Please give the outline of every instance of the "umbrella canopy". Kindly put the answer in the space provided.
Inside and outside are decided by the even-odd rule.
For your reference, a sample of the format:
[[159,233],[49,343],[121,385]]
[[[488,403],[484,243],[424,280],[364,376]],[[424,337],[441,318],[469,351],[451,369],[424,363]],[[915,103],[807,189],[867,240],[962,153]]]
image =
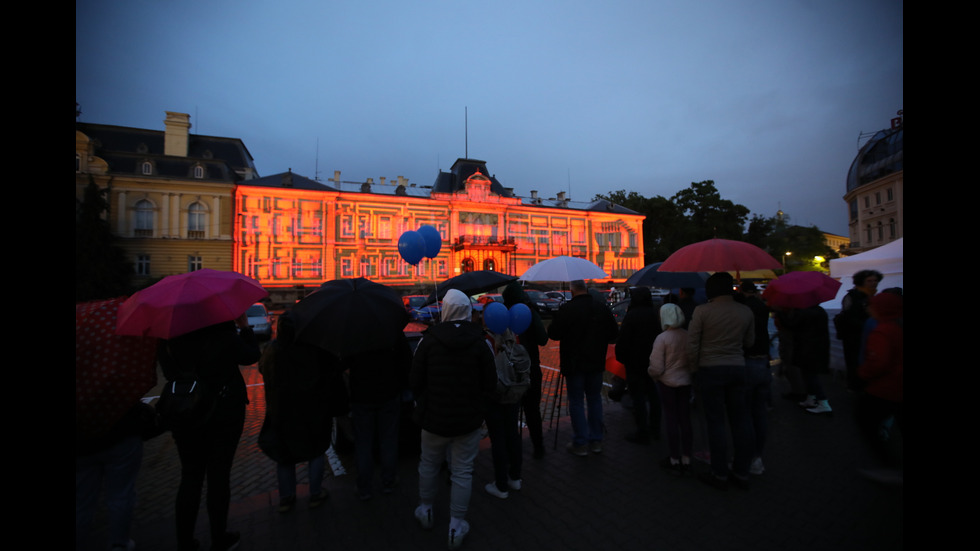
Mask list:
[[781,264],[770,255],[758,247],[749,243],[739,241],[720,239],[711,239],[683,247],[675,252],[663,262],[659,270],[665,272],[702,272],[734,271],[738,273],[743,271],[767,269],[781,269]]
[[842,283],[820,272],[806,271],[799,272],[791,272],[771,281],[763,292],[762,296],[769,306],[787,308],[808,308],[834,298]]
[[124,302],[124,298],[76,304],[76,438],[91,438],[103,434],[115,425],[157,382],[156,362],[157,338],[119,336],[115,331],[119,306]]
[[334,280],[324,283],[314,292],[301,300],[291,311],[296,329],[296,340],[317,346],[341,358],[351,357],[363,352],[387,347],[396,344],[410,318],[399,295],[389,287],[363,278]]
[[668,272],[658,271],[663,262],[648,265],[634,273],[626,280],[626,284],[632,286],[646,286],[666,289],[685,288],[703,288],[705,280],[710,276],[709,272]]
[[596,279],[607,278],[608,276],[600,267],[588,260],[583,258],[564,256],[558,256],[539,262],[527,270],[519,279],[526,281],[546,281],[569,282],[577,280]]
[[443,298],[449,289],[456,289],[468,296],[475,295],[499,288],[519,278],[491,270],[481,270],[464,273],[446,280],[437,285],[435,294],[430,294],[426,304],[432,303]]
[[258,281],[236,272],[202,269],[196,271],[166,277],[155,284],[134,294],[119,306],[117,332],[122,335],[150,336],[168,339],[219,323],[237,319],[255,302],[269,295]]

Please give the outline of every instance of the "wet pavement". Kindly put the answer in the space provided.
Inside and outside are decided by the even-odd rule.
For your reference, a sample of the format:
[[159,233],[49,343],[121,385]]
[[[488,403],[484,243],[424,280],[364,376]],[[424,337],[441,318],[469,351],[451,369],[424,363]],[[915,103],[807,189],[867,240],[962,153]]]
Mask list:
[[[468,521],[472,528],[462,548],[471,550],[526,549],[544,550],[651,549],[676,550],[890,550],[903,548],[903,486],[878,484],[863,476],[859,470],[875,466],[851,419],[853,397],[835,376],[824,380],[834,411],[833,417],[807,415],[795,403],[779,398],[787,383],[774,380],[769,439],[764,454],[765,474],[752,477],[750,490],[718,491],[691,477],[677,478],[658,468],[658,461],[667,454],[666,441],[644,446],[626,442],[623,437],[632,430],[632,416],[622,403],[605,401],[606,436],[602,453],[579,458],[563,451],[572,430],[564,407],[554,416],[554,398],[542,402],[548,451],[543,459],[532,459],[526,431],[522,490],[503,500],[484,493],[483,486],[494,478],[488,439],[484,439],[476,462]],[[412,514],[417,502],[417,456],[402,454],[396,492],[361,502],[355,494],[353,455],[332,453],[325,483],[331,498],[320,508],[308,510],[305,466],[299,466],[299,503],[292,513],[280,515],[274,465],[255,444],[264,413],[264,393],[260,373],[253,366],[243,368],[251,403],[232,472],[232,502],[228,528],[242,533],[242,550],[386,550],[445,549],[449,487],[444,488],[436,503],[437,528],[426,532],[417,525]],[[173,506],[179,479],[179,463],[173,439],[167,434],[145,443],[133,532],[139,551],[171,550],[175,548]],[[546,394],[554,392],[558,343],[549,342],[542,350]],[[203,502],[196,532],[204,550],[210,544]],[[695,411],[695,449],[707,449],[700,411]],[[93,541],[105,538],[105,512],[100,511]]]

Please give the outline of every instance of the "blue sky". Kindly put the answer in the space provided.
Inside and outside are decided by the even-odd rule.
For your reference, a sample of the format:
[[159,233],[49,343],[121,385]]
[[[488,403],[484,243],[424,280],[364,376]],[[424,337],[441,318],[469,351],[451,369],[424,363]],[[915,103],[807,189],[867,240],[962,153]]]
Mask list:
[[845,176],[859,145],[859,133],[884,129],[903,104],[903,4],[901,0],[563,0],[485,1],[461,0],[76,0],[76,96],[82,121],[162,130],[165,110],[190,113],[193,133],[242,138],[262,176],[287,171],[326,179],[339,169],[344,180],[402,176],[426,186],[464,154],[487,161],[490,172],[521,196],[536,190],[546,198],[566,190],[574,201],[621,189],[668,197],[696,181],[714,180],[723,197],[749,207],[753,214],[772,216],[781,207],[795,222],[846,235]]

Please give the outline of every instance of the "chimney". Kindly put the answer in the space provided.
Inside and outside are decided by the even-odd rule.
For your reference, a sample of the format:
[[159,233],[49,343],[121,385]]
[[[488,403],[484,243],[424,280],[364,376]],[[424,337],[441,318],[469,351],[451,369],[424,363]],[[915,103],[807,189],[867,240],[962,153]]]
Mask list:
[[557,193],[557,200],[562,202],[566,200],[566,193],[565,191],[561,191]]
[[536,190],[530,190],[531,198],[533,199],[537,199],[538,197],[538,191]]
[[339,185],[340,183],[340,179],[341,171],[337,170],[335,170],[333,179],[327,181],[332,181],[336,184]]
[[386,177],[382,176],[379,178],[379,182],[381,186],[385,185],[386,179]]
[[165,137],[164,154],[170,156],[187,157],[188,153],[189,135],[189,129],[191,125],[189,121],[189,114],[166,111],[165,128]]
[[282,187],[287,188],[293,188],[293,182],[292,173],[290,168],[287,173],[283,175],[282,180]]

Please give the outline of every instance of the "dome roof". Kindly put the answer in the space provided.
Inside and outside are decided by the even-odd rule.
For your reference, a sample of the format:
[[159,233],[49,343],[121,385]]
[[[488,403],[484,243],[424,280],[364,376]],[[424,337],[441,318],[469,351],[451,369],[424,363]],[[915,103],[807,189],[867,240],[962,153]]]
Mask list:
[[903,126],[899,125],[897,127],[879,131],[861,148],[850,168],[847,178],[847,193],[863,185],[904,169],[903,156]]

